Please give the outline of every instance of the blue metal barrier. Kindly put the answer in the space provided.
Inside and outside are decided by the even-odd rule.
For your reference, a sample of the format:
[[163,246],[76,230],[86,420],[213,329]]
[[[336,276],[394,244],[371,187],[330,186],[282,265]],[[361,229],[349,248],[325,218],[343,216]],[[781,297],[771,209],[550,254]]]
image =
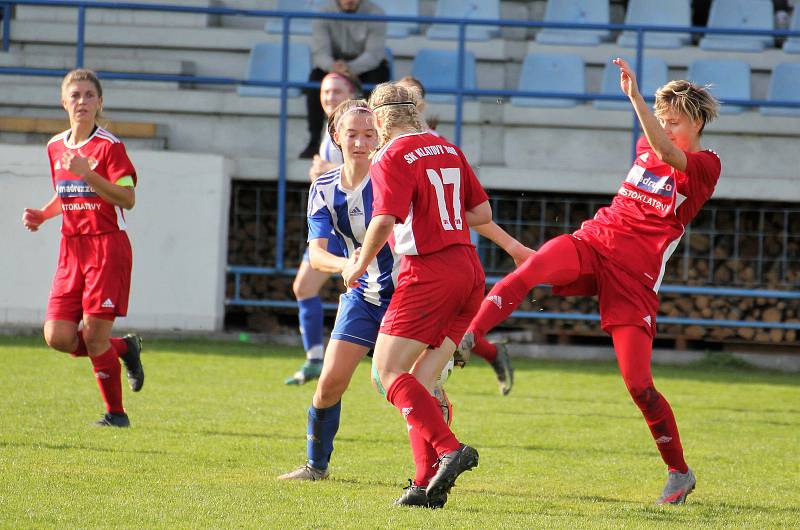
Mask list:
[[[230,305],[254,305],[268,307],[294,307],[294,302],[245,300],[240,297],[240,279],[242,274],[294,274],[294,270],[285,268],[284,257],[286,186],[287,93],[289,88],[318,88],[320,83],[289,82],[288,75],[289,26],[291,19],[335,19],[458,25],[458,41],[457,87],[451,90],[430,88],[428,92],[438,94],[456,94],[454,143],[461,145],[464,96],[567,98],[585,101],[594,100],[628,101],[624,95],[582,94],[509,90],[464,89],[464,67],[467,25],[503,27],[590,30],[635,31],[637,37],[635,69],[641,87],[643,70],[644,34],[649,31],[658,32],[742,35],[766,35],[778,37],[800,37],[800,32],[763,30],[719,29],[702,27],[608,24],[579,24],[530,21],[370,15],[298,12],[228,8],[79,0],[9,0],[0,2],[2,9],[2,47],[6,52],[10,48],[11,16],[13,6],[73,7],[77,9],[76,67],[84,66],[86,13],[90,9],[123,9],[128,10],[280,18],[283,23],[281,80],[274,82],[245,80],[225,77],[210,77],[182,75],[143,74],[98,71],[98,75],[103,79],[133,80],[225,85],[244,85],[281,88],[280,104],[279,159],[275,261],[275,268],[229,266],[227,271],[235,276],[235,296],[225,302]],[[758,290],[702,288],[679,286],[663,286],[661,291],[691,294],[703,293],[724,296],[748,296],[798,299],[800,293]],[[660,318],[665,323],[744,327],[769,327],[800,330],[800,324],[739,321],[724,321],[678,318]],[[599,320],[599,315],[573,313],[516,312],[516,317],[582,320]],[[0,74],[62,77],[66,70],[8,67],[0,67]],[[788,101],[730,100],[725,103],[748,107],[800,107],[799,103]],[[640,124],[632,111],[631,151],[633,159]]]

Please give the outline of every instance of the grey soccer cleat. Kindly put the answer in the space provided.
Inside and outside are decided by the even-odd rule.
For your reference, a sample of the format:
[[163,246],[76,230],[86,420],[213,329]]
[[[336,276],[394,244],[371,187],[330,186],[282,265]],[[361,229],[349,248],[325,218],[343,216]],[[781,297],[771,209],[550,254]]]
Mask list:
[[285,384],[290,385],[302,385],[312,380],[320,378],[323,363],[322,361],[314,362],[307,360],[295,374],[285,380]]
[[405,487],[403,495],[393,503],[397,506],[414,506],[430,508],[434,509],[443,507],[447,500],[446,494],[435,499],[430,498],[427,494],[425,487],[416,485],[409,478],[409,485]]
[[669,475],[661,497],[657,500],[657,504],[661,505],[666,504],[684,504],[687,496],[695,489],[696,482],[696,478],[692,470],[688,469],[687,473],[681,473],[677,471],[669,470]]
[[145,375],[141,361],[142,341],[141,337],[137,334],[128,334],[123,337],[128,347],[128,352],[121,358],[126,369],[127,380],[132,391],[139,392],[143,387]]
[[278,480],[300,480],[313,481],[324,480],[328,478],[330,473],[328,469],[320,470],[311,466],[311,465],[307,463],[299,468],[291,472],[279,476]]
[[507,347],[503,344],[496,344],[497,352],[495,360],[491,363],[490,363],[496,374],[496,375],[502,395],[508,395],[513,387],[514,377],[514,371],[508,354]]
[[92,423],[92,425],[99,427],[112,427],[125,428],[130,427],[130,422],[126,413],[105,413],[102,418]]
[[432,498],[439,498],[448,493],[454,484],[459,475],[476,467],[477,468],[479,456],[477,451],[472,447],[462,443],[458,449],[449,453],[442,455],[438,461],[438,470],[430,482],[427,488],[427,495]]

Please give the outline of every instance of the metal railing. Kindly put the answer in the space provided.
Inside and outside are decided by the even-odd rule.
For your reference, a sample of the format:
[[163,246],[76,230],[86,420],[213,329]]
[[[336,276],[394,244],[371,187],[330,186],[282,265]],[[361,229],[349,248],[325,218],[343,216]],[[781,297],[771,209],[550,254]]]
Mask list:
[[[582,101],[606,100],[613,101],[627,101],[626,96],[595,93],[570,93],[542,91],[471,89],[464,88],[464,73],[467,26],[478,26],[520,28],[544,28],[586,31],[599,30],[636,32],[635,67],[640,86],[643,80],[644,37],[647,32],[742,35],[758,35],[778,37],[800,37],[800,32],[644,25],[604,24],[581,24],[493,19],[476,19],[320,13],[228,8],[79,0],[0,0],[3,15],[2,26],[2,48],[6,51],[10,48],[11,38],[12,10],[13,6],[34,6],[69,7],[77,9],[76,40],[76,67],[84,66],[86,38],[86,12],[90,9],[108,9],[253,17],[279,18],[282,22],[282,68],[280,81],[260,81],[223,77],[97,71],[100,79],[173,82],[184,83],[275,87],[280,89],[278,189],[274,268],[229,266],[228,271],[236,275],[237,286],[244,270],[251,274],[282,274],[290,273],[284,262],[286,187],[286,141],[288,88],[317,88],[319,83],[295,82],[288,80],[288,55],[290,35],[290,20],[295,19],[333,19],[454,25],[458,27],[457,84],[453,89],[429,88],[430,93],[455,95],[455,121],[454,140],[457,145],[461,144],[464,101],[465,97],[504,97],[567,98]],[[0,67],[0,75],[28,75],[61,77],[67,72],[62,69],[52,69],[13,67]],[[750,100],[727,100],[726,104],[748,107],[800,107],[795,101]],[[568,314],[547,314],[539,313],[514,315],[532,318],[566,318],[584,320],[596,320],[596,315]],[[631,142],[631,156],[635,158],[635,146],[639,129],[638,120],[632,111]],[[251,304],[237,296],[226,302],[232,304]],[[283,307],[288,303],[284,301],[263,301],[275,307]],[[683,324],[695,323],[689,319],[678,319]],[[779,327],[774,323],[763,323],[764,326]],[[719,326],[721,321],[712,321]]]

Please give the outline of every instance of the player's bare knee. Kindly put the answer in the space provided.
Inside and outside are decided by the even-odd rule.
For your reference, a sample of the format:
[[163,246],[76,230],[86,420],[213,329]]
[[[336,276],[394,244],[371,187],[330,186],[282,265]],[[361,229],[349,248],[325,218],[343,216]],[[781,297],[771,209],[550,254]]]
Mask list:
[[83,337],[88,353],[92,356],[100,355],[108,349],[109,345],[109,335],[104,331],[96,330],[86,326],[83,331]]
[[76,348],[76,336],[73,334],[69,334],[47,327],[44,328],[44,338],[48,346],[58,351],[65,353],[72,353]]
[[325,385],[321,380],[318,384],[313,401],[320,408],[327,408],[332,406],[339,402],[345,390],[340,382],[328,382]]

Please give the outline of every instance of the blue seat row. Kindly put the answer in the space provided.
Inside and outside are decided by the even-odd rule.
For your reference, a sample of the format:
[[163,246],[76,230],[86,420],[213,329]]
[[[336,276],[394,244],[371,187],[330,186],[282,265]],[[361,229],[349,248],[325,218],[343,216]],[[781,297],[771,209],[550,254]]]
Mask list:
[[[525,56],[518,85],[520,91],[586,94],[585,65],[580,55],[559,53],[535,53]],[[696,60],[689,66],[688,79],[701,85],[710,85],[710,89],[721,101],[750,99],[750,67],[745,61],[731,59],[727,60]],[[419,79],[429,91],[454,89],[457,85],[458,52],[453,50],[422,49],[416,54],[411,74]],[[281,45],[277,43],[259,43],[253,49],[249,57],[247,80],[278,81],[281,76]],[[773,72],[767,100],[800,102],[800,63],[785,63],[777,66]],[[651,94],[668,80],[668,67],[663,59],[645,56],[640,84],[643,94]],[[289,53],[288,80],[295,82],[305,82],[311,69],[310,49],[307,44],[291,43]],[[578,101],[573,98],[546,98],[512,97],[511,103],[519,106],[566,107],[577,105]],[[620,95],[618,69],[609,61],[603,72],[601,94]],[[466,49],[464,59],[464,88],[469,89],[477,88],[475,55]],[[280,89],[272,87],[240,86],[237,92],[243,96],[278,97]],[[599,109],[626,109],[630,106],[624,101],[596,100],[593,105]],[[800,109],[764,107],[761,113],[772,115],[800,115]],[[429,93],[428,99],[433,102],[451,103],[456,99],[454,95]],[[742,112],[743,106],[723,105],[722,112],[729,113]],[[299,89],[289,89],[289,95],[294,98],[300,94]],[[391,59],[391,51],[387,48],[387,56]]]

